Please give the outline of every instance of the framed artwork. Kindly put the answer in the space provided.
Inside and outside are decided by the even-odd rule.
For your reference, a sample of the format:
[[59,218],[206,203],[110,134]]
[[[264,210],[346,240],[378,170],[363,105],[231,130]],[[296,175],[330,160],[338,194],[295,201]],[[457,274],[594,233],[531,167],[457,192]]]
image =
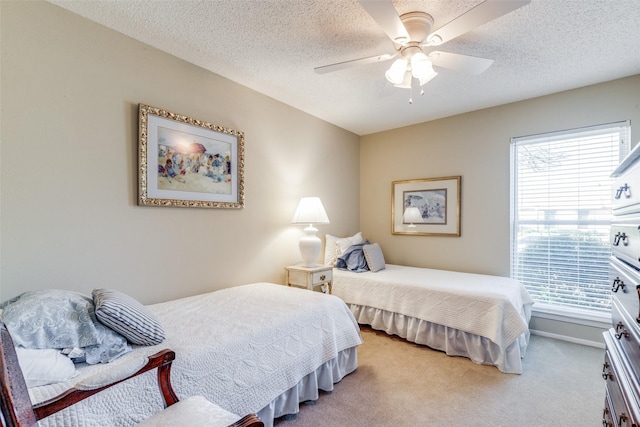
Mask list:
[[139,185],[138,204],[148,206],[190,207],[211,208],[244,208],[244,136],[243,132],[191,118],[162,109],[139,104]]
[[422,235],[460,236],[460,217],[461,177],[457,176],[450,177],[397,181],[392,182],[392,234]]

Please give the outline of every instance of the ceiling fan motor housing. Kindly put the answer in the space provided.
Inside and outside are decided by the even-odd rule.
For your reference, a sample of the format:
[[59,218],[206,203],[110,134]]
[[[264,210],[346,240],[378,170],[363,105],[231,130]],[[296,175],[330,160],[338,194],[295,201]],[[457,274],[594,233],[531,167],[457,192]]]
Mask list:
[[430,33],[434,22],[433,18],[429,13],[418,11],[410,12],[401,15],[400,18],[410,37],[409,42],[414,42],[419,44],[425,41]]
[[419,44],[415,42],[411,42],[406,45],[400,47],[400,52],[401,54],[404,59],[409,59],[415,54],[419,52],[422,52],[423,50],[419,45]]

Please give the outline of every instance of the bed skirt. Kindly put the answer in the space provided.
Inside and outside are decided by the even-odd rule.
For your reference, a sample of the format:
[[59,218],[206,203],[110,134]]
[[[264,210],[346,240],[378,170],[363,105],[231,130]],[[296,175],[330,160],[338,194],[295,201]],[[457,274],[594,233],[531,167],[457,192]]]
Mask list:
[[319,396],[318,390],[328,391],[332,391],[335,383],[339,382],[347,375],[353,372],[358,367],[356,346],[339,352],[337,357],[326,362],[314,371],[307,375],[296,385],[280,395],[257,413],[258,417],[263,421],[266,427],[272,427],[274,419],[280,417],[287,415],[296,414],[299,412],[299,404],[303,402],[317,400]]
[[442,351],[451,356],[461,356],[469,359],[476,363],[496,366],[501,372],[518,374],[522,373],[522,359],[525,355],[529,340],[530,334],[528,330],[503,350],[496,344],[487,338],[423,320],[375,308],[353,304],[347,304],[351,310],[359,324],[368,325],[374,329],[383,331],[391,335],[396,335],[409,341]]

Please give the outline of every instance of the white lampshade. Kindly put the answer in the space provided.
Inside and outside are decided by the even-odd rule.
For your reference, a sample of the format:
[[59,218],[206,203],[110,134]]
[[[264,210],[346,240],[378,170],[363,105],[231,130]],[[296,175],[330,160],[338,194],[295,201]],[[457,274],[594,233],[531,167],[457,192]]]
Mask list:
[[329,224],[330,222],[319,197],[302,197],[299,203],[292,219],[292,224]]
[[423,221],[422,215],[417,207],[409,207],[404,210],[403,221],[405,223],[409,223],[408,227],[415,227],[414,223],[422,223]]
[[422,86],[435,77],[437,74],[433,69],[432,63],[424,53],[418,52],[412,56],[411,61],[411,68],[413,77],[417,78],[420,82],[420,86]]
[[406,70],[404,76],[402,83],[393,85],[396,87],[401,88],[411,89],[412,85],[412,74],[410,70]]
[[390,68],[386,71],[385,75],[388,81],[395,85],[402,84],[407,66],[407,61],[404,59],[399,59],[394,61]]
[[425,75],[422,76],[418,78],[421,87],[422,86],[423,86],[434,78],[439,74],[434,71],[432,73]]
[[396,60],[387,71],[385,75],[388,81],[400,88],[411,88],[411,81],[413,77],[419,81],[419,85],[422,86],[437,76],[432,64],[427,55],[422,52],[417,52],[410,57],[410,67],[408,67],[409,62],[404,58]]
[[320,238],[316,236],[317,229],[312,224],[328,224],[330,223],[321,201],[318,197],[302,197],[292,219],[292,224],[309,224],[304,230],[306,234],[302,236],[299,242],[299,247],[304,267],[313,267],[317,266],[317,260],[320,254],[322,245]]

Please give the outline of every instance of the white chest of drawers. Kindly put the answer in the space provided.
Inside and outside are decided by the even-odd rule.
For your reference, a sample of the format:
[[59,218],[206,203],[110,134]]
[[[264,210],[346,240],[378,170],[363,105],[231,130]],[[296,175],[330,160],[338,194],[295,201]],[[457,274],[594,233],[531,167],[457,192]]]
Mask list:
[[606,395],[603,416],[603,426],[614,427],[640,427],[640,232],[640,144],[638,144],[613,173],[614,182],[612,188],[614,218],[612,222],[611,233],[612,256],[610,260],[609,275],[612,293],[612,328],[604,333],[606,352],[602,375],[606,382]]

